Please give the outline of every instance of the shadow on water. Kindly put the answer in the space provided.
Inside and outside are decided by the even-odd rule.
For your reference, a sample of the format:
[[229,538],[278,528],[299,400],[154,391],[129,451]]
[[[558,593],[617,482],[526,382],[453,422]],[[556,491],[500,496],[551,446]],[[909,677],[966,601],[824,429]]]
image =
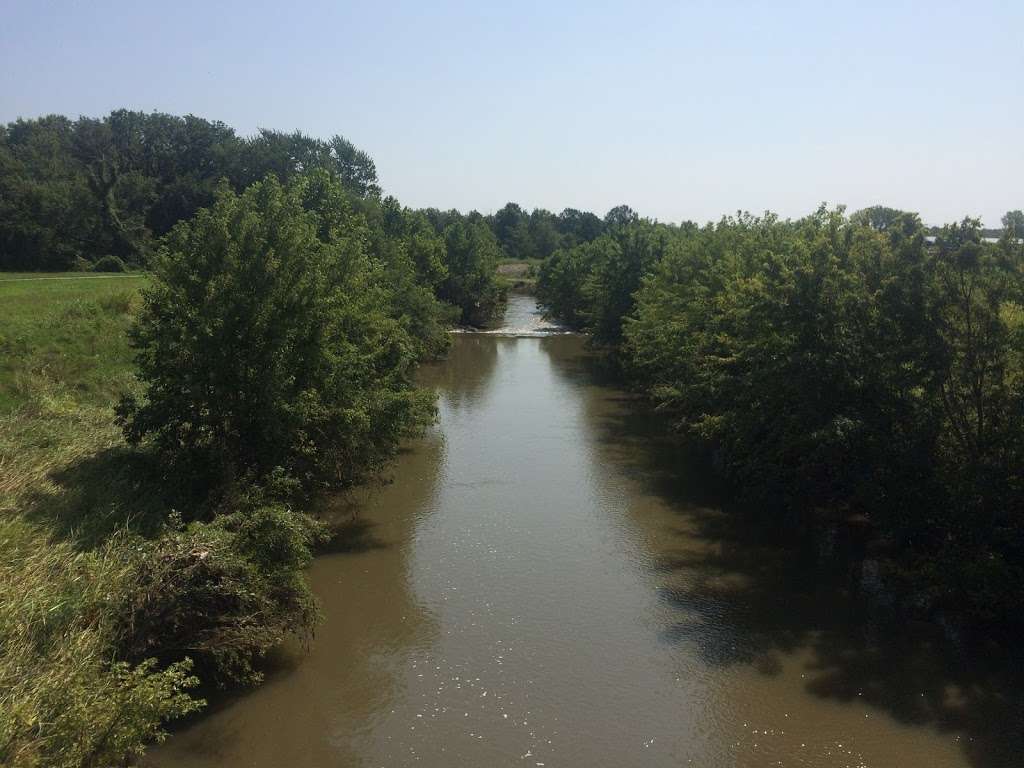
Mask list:
[[332,528],[330,539],[318,548],[318,554],[361,554],[375,550],[388,548],[388,544],[381,539],[376,533],[377,523],[355,517],[349,522]]
[[[665,643],[685,645],[711,666],[747,665],[767,676],[780,674],[782,658],[800,653],[806,693],[837,702],[863,702],[885,712],[898,721],[961,736],[960,743],[969,762],[978,768],[1007,768],[1024,764],[1024,668],[1020,655],[988,647],[982,641],[952,642],[937,625],[906,621],[866,573],[863,532],[855,528],[801,529],[780,523],[778,515],[728,506],[729,488],[717,479],[704,458],[667,436],[664,418],[632,396],[606,391],[584,399],[601,460],[620,469],[670,514],[645,516],[645,508],[630,511],[639,526],[658,539],[657,554],[650,565],[662,604],[670,609],[661,636]],[[558,375],[586,387],[609,386],[613,374],[588,352],[572,355],[548,345],[544,344]]]

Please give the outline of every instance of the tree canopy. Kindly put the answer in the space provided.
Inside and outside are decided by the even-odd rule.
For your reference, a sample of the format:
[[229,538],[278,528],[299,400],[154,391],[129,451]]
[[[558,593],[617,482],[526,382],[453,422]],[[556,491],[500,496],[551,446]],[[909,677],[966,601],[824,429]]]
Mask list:
[[969,219],[939,229],[933,243],[916,215],[878,205],[850,215],[824,208],[798,221],[741,214],[701,228],[656,226],[615,212],[616,228],[585,245],[558,251],[541,267],[537,293],[550,314],[590,333],[594,343],[613,352],[631,378],[673,422],[680,433],[707,446],[720,469],[764,515],[823,510],[864,514],[880,534],[899,544],[905,574],[929,603],[985,619],[1016,622],[1013,599],[1024,576],[1024,356],[1024,247],[1016,233],[1020,217],[1009,213],[999,242],[987,241],[978,221]]
[[330,172],[348,193],[362,198],[380,195],[374,162],[340,135],[324,141],[298,132],[286,133],[263,129],[253,138],[241,138],[226,124],[197,117],[121,110],[102,118],[82,117],[75,121],[55,115],[32,120],[19,120],[0,129],[0,269],[40,270],[71,269],[111,255],[129,264],[141,265],[152,251],[154,240],[213,202],[216,186],[224,179],[238,192],[271,173],[283,183],[304,172],[320,169]]
[[226,183],[217,190],[214,205],[173,229],[153,266],[154,282],[144,295],[144,306],[132,336],[145,393],[140,403],[129,397],[120,407],[127,437],[134,442],[150,436],[170,463],[184,463],[193,475],[200,466],[218,482],[249,476],[259,480],[280,469],[304,483],[352,484],[392,454],[401,439],[421,429],[432,417],[432,399],[412,386],[412,372],[422,348],[403,321],[404,314],[394,303],[402,298],[386,280],[396,266],[370,255],[364,218],[347,205],[340,186],[327,172],[317,172],[283,185],[272,174],[237,195]]

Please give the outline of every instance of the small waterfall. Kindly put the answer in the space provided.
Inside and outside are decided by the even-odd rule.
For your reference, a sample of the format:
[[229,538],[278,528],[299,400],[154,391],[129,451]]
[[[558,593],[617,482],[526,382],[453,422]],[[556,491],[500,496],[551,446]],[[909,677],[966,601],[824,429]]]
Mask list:
[[570,334],[572,331],[555,322],[544,319],[542,311],[538,305],[534,296],[521,294],[511,294],[508,299],[505,313],[501,323],[498,327],[490,329],[454,329],[454,333],[468,333],[506,337],[539,337]]

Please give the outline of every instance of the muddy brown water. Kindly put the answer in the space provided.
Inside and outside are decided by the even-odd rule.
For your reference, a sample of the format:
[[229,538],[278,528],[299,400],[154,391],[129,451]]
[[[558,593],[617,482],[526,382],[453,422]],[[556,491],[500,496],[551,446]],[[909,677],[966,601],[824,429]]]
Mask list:
[[512,297],[503,334],[457,334],[449,359],[425,370],[423,380],[439,394],[439,423],[428,436],[405,450],[388,473],[392,481],[338,504],[338,516],[357,514],[332,552],[319,556],[309,574],[326,618],[309,647],[284,652],[264,686],[216,707],[151,752],[145,764],[165,768],[216,766],[573,766],[748,766],[981,767],[1022,765],[1019,696],[1006,674],[965,658],[940,632],[879,621],[865,610],[850,572],[816,544],[817,557],[719,508],[703,479],[662,435],[662,426],[622,392],[606,384],[579,336],[550,334],[529,297]]

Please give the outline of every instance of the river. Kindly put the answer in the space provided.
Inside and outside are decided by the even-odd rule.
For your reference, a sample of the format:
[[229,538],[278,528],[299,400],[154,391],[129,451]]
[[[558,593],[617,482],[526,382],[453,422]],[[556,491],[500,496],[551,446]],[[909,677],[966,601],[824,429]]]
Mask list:
[[423,383],[439,392],[439,424],[393,463],[387,482],[336,504],[333,513],[352,522],[309,572],[326,617],[309,647],[282,651],[261,688],[218,704],[151,753],[145,764],[165,768],[236,766],[299,768],[329,766],[569,766],[792,766],[940,768],[1022,765],[1018,715],[1001,674],[964,661],[941,632],[879,620],[865,607],[836,542],[797,547],[770,528],[722,511],[705,479],[664,437],[664,425],[607,382],[581,338],[546,327],[529,297],[512,297],[504,327],[496,332],[457,334],[449,358],[424,370]]

